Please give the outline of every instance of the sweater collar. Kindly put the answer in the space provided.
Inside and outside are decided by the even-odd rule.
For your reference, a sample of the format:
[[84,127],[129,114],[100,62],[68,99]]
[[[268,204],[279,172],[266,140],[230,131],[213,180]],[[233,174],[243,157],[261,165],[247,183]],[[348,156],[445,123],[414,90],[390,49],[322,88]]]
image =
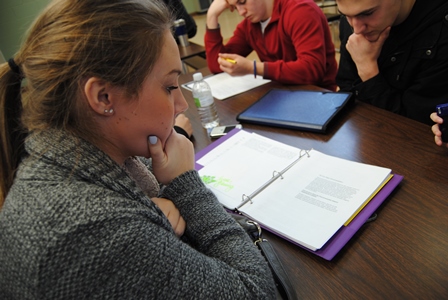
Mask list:
[[32,162],[33,158],[49,162],[51,165],[55,165],[61,176],[73,176],[84,181],[93,183],[115,191],[125,196],[136,199],[137,198],[141,199],[144,193],[130,177],[122,166],[119,165],[100,149],[85,140],[74,135],[66,131],[51,129],[51,130],[35,133],[31,133],[26,140],[25,147],[26,151],[30,155],[28,159]]

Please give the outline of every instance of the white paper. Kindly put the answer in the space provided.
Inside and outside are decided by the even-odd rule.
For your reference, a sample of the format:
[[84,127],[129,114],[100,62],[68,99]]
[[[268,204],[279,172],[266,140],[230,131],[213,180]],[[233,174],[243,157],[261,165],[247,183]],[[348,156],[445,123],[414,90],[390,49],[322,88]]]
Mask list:
[[390,169],[349,161],[326,155],[314,150],[310,150],[310,157],[306,156],[283,175],[283,179],[273,182],[259,195],[254,200],[255,205],[250,204],[243,207],[243,211],[262,224],[276,232],[313,250],[320,249],[344,224],[353,214],[372,194],[390,174]]
[[[213,191],[224,206],[230,209],[235,209],[242,203],[243,195],[249,196],[262,187],[265,188],[238,210],[277,234],[313,250],[320,249],[331,238],[389,177],[391,169],[355,162],[324,154],[312,149],[302,156],[303,150],[251,133],[241,130],[205,155],[196,162],[204,167],[198,171],[202,179]],[[288,168],[281,177],[266,185],[273,175]]]
[[[219,100],[223,100],[230,97],[244,92],[252,89],[259,86],[267,83],[272,80],[263,79],[260,75],[256,78],[252,75],[236,76],[232,76],[227,73],[223,72],[218,74],[205,77],[204,80],[210,85],[212,92],[213,97]],[[194,81],[181,85],[186,89],[191,91],[194,83]]]
[[243,195],[249,195],[261,186],[267,181],[272,178],[274,170],[279,172],[299,157],[300,153],[296,148],[280,143],[272,143],[272,140],[266,138],[256,134],[241,130],[212,151],[196,162],[204,167],[198,171],[201,177],[213,190],[222,204],[230,209],[234,209],[241,203]]

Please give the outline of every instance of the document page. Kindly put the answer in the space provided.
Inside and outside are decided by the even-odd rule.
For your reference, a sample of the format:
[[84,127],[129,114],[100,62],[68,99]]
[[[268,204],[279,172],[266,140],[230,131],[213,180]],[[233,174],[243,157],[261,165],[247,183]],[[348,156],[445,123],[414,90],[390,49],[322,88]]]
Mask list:
[[197,161],[198,164],[205,166],[198,171],[202,179],[213,191],[224,206],[230,209],[234,209],[240,205],[243,199],[243,195],[248,196],[262,186],[276,174],[298,159],[300,155],[300,149],[245,131],[241,130]]
[[[223,72],[215,75],[205,77],[204,80],[210,85],[212,92],[213,97],[219,100],[223,100],[230,97],[247,91],[264,84],[269,82],[272,80],[263,79],[260,75],[256,78],[252,75],[236,76],[232,76],[227,73]],[[193,87],[194,81],[182,85],[182,87],[191,91]]]
[[319,250],[337,232],[359,207],[363,205],[384,181],[388,180],[391,170],[386,168],[354,162],[323,154],[315,150],[309,151],[310,156],[305,156],[279,179],[270,184],[265,190],[254,198],[252,203],[245,204],[240,210],[264,226],[279,235],[313,250]]

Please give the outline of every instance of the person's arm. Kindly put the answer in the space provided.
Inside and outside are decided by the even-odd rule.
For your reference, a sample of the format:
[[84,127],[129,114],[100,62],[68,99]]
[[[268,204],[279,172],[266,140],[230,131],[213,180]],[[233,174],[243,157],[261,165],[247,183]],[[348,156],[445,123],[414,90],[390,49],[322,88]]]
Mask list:
[[275,299],[275,287],[271,273],[267,264],[247,235],[223,209],[214,196],[203,184],[196,171],[190,171],[173,180],[166,188],[162,196],[172,199],[185,217],[187,228],[183,240],[176,237],[169,223],[161,214],[144,204],[144,199],[125,199],[105,197],[100,200],[120,205],[112,207],[105,204],[89,222],[71,226],[71,230],[59,233],[59,238],[50,245],[41,262],[45,266],[39,274],[39,281],[32,284],[39,284],[41,295],[50,298],[61,298],[63,293],[74,297],[103,298],[113,297],[124,299],[148,298],[153,299],[190,299],[199,297],[206,299]]
[[[425,51],[417,49],[412,53],[411,46],[407,47],[409,53],[398,53],[398,59],[406,63],[400,63],[400,69],[396,68],[393,62],[394,58],[392,54],[388,56],[383,54],[380,57],[380,73],[369,79],[362,82],[356,66],[345,46],[348,38],[352,32],[346,19],[342,17],[340,23],[341,55],[337,77],[337,83],[341,91],[352,92],[357,99],[376,106],[411,118],[427,124],[431,124],[428,117],[434,110],[437,104],[448,98],[448,91],[445,78],[448,78],[448,57],[440,53],[448,53],[448,31],[441,26],[436,26],[441,31],[437,33],[438,39],[433,46],[433,54],[438,53],[436,57],[428,57]],[[395,67],[396,73],[389,71]],[[405,55],[410,57],[405,61]],[[390,39],[394,39],[391,32]]]
[[312,5],[300,5],[287,10],[284,16],[284,26],[293,44],[296,56],[295,60],[289,61],[279,60],[271,62],[267,61],[264,62],[264,78],[280,81],[284,83],[299,84],[308,84],[321,85],[328,72],[332,72],[333,79],[336,75],[337,67],[335,58],[333,56],[330,62],[327,57],[327,49],[330,48],[334,53],[334,47],[329,34],[326,39],[325,31],[329,30],[325,19],[320,10],[316,10]]
[[[327,88],[336,89],[335,80],[337,65],[334,55],[334,48],[326,21],[321,11],[313,5],[303,4],[289,7],[284,11],[277,27],[271,28],[267,27],[264,43],[276,43],[284,45],[291,43],[289,57],[284,56],[280,59],[265,59],[261,56],[262,62],[256,62],[256,69],[252,60],[248,60],[244,57],[252,51],[250,47],[245,48],[248,29],[239,25],[234,35],[225,46],[220,48],[221,58],[219,58],[216,67],[232,75],[243,75],[256,73],[266,79],[270,79],[289,84],[310,84],[322,86]],[[238,63],[233,64],[224,60],[229,57]],[[333,56],[329,55],[330,50]]]
[[218,59],[220,53],[229,53],[238,55],[244,57],[251,53],[253,50],[247,42],[246,37],[247,31],[246,26],[247,20],[244,20],[238,24],[233,36],[230,39],[226,45],[223,45],[223,38],[219,26],[219,16],[227,9],[234,10],[225,0],[215,0],[210,6],[207,13],[207,26],[204,39],[204,42],[206,50],[206,56],[208,67],[212,73],[219,73],[223,71],[220,66]]
[[[163,190],[162,196],[171,199],[179,209],[187,224],[185,235],[190,244],[209,259],[213,260],[217,259],[221,268],[216,269],[217,273],[222,272],[221,278],[233,277],[240,283],[234,282],[232,286],[225,282],[226,287],[219,288],[224,294],[228,293],[232,294],[229,289],[239,290],[240,295],[234,294],[234,296],[241,299],[246,297],[262,283],[268,286],[252,295],[253,298],[269,298],[275,290],[272,284],[271,275],[266,263],[252,243],[246,243],[246,233],[236,226],[233,219],[224,210],[211,191],[204,186],[196,171],[191,171],[174,181]],[[205,270],[210,262],[205,262]],[[189,192],[187,186],[192,187]]]
[[[311,5],[301,5],[292,7],[283,14],[285,31],[287,36],[281,37],[279,33],[275,32],[275,38],[286,38],[291,40],[294,48],[296,59],[289,61],[281,59],[270,62],[257,62],[257,74],[269,79],[292,84],[309,84],[322,85],[326,75],[335,76],[337,71],[336,60],[327,61],[327,50],[329,46],[334,52],[334,47],[330,37],[326,40],[325,30],[328,30],[328,26],[320,11]],[[253,61],[244,58],[254,50],[247,42],[248,22],[242,21],[237,27],[232,38],[223,47],[221,33],[217,30],[207,30],[205,40],[208,65],[212,72],[217,73],[223,70],[232,75],[254,74]],[[233,65],[218,58],[221,53],[226,57],[236,60],[237,64]],[[334,85],[334,80],[330,85]]]
[[220,16],[226,9],[230,9],[233,13],[234,8],[230,5],[228,3],[226,0],[217,0],[212,2],[207,11],[206,20],[206,25],[208,29],[216,29],[220,26],[218,21]]
[[[230,57],[241,59],[238,66],[239,67],[243,65],[242,61],[245,60],[250,61],[244,58],[253,51],[252,47],[247,42],[246,35],[247,33],[245,21],[242,21],[237,27],[233,35],[225,45],[223,45],[223,39],[219,28],[215,29],[209,29],[207,28],[205,36],[206,59],[209,68],[212,73],[219,73],[223,71],[219,61],[220,54],[225,54],[225,57],[232,58]],[[231,63],[227,62],[228,67],[232,67]],[[248,73],[253,72],[251,67]],[[248,64],[254,64],[251,60]]]

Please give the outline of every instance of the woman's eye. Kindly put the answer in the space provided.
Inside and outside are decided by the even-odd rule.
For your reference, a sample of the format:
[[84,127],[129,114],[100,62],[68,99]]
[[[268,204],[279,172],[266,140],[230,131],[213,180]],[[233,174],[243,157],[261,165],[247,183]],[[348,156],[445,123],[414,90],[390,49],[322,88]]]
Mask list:
[[179,86],[170,86],[165,89],[170,93],[172,93],[170,92],[179,88]]

